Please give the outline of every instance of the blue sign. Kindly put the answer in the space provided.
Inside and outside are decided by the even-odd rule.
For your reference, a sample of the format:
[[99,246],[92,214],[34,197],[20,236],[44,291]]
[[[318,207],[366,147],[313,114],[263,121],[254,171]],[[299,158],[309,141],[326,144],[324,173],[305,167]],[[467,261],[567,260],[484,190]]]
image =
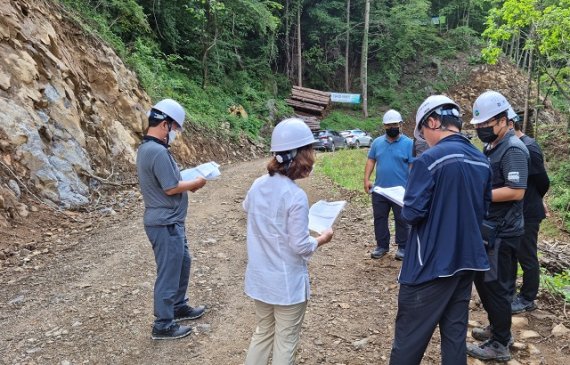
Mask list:
[[359,104],[361,100],[361,98],[360,94],[337,93],[336,93],[331,93],[331,101],[334,102],[342,103]]

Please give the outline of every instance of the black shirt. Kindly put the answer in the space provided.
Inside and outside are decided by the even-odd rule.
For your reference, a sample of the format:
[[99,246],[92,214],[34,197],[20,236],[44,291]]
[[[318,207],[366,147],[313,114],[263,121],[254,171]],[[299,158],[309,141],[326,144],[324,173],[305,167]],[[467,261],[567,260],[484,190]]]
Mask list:
[[527,188],[524,199],[524,218],[526,222],[539,222],[546,217],[543,202],[543,198],[549,188],[550,182],[545,169],[543,155],[540,147],[534,139],[526,135],[519,138],[523,141],[529,152],[530,156],[530,164]]

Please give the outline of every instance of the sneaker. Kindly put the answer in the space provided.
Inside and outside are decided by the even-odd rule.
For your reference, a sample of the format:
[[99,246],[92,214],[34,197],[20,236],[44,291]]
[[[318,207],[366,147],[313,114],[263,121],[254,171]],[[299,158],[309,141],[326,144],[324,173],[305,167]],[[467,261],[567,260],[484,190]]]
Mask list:
[[192,331],[192,327],[180,325],[175,323],[166,329],[159,330],[154,327],[153,326],[151,338],[154,340],[166,340],[182,338],[188,336]]
[[401,248],[398,248],[395,255],[395,259],[399,261],[402,261],[405,255],[405,249]]
[[205,312],[205,308],[204,306],[200,306],[194,307],[187,306],[177,311],[174,314],[174,321],[176,322],[184,320],[192,320],[197,319],[203,316]]
[[514,300],[511,304],[512,315],[513,314],[523,313],[522,312],[535,310],[537,307],[534,301],[529,301],[527,300],[523,297],[519,295]]
[[[491,326],[489,325],[485,327],[477,327],[472,329],[471,336],[475,339],[479,341],[486,341],[488,340],[492,337]],[[514,337],[511,332],[511,336],[509,340],[508,346],[511,347],[514,343]]]
[[375,259],[379,259],[384,256],[388,253],[388,249],[380,248],[381,247],[376,247],[376,248],[371,254],[371,258]]
[[509,348],[503,345],[497,341],[492,339],[490,339],[479,345],[467,343],[467,354],[472,357],[482,360],[493,360],[501,362],[505,362],[510,360],[511,356]]

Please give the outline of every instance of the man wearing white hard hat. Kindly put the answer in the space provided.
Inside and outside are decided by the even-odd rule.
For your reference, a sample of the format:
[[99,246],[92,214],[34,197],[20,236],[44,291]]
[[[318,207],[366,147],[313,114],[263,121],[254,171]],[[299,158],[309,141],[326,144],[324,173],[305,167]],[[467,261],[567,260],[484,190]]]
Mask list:
[[290,118],[280,122],[273,131],[271,139],[271,150],[274,154],[267,165],[267,173],[254,181],[242,205],[247,214],[247,247],[248,259],[245,277],[245,293],[255,301],[255,310],[257,322],[246,357],[245,365],[267,365],[271,356],[273,365],[293,365],[305,312],[310,294],[308,262],[318,247],[330,241],[333,235],[331,227],[323,232],[317,238],[309,235],[308,218],[309,207],[306,193],[296,184],[296,180],[308,177],[315,162],[313,147],[314,138],[312,132],[302,119]]
[[[364,191],[369,194],[374,186],[386,188],[406,185],[409,173],[409,169],[413,160],[413,141],[401,132],[402,116],[395,110],[388,110],[383,117],[383,122],[385,134],[374,140],[369,151],[364,174]],[[376,246],[370,256],[374,259],[379,259],[389,252],[390,234],[388,220],[391,209],[395,220],[395,241],[398,246],[395,256],[396,260],[402,260],[405,254],[405,248],[409,227],[401,218],[401,207],[392,201],[377,193],[372,193],[372,200]],[[370,182],[370,177],[375,167],[376,173],[374,183]]]
[[[513,301],[511,305],[512,313],[515,314],[536,309],[535,299],[538,293],[540,281],[540,267],[537,255],[537,240],[541,221],[546,217],[546,209],[543,199],[550,186],[550,181],[545,168],[543,154],[541,149],[536,140],[522,132],[522,122],[514,110],[510,108],[508,117],[515,134],[526,146],[530,155],[530,163],[527,188],[525,192],[523,205],[525,230],[516,253],[516,259],[520,265],[523,272],[522,281],[520,292],[516,295],[516,288],[512,287]],[[516,283],[518,265],[512,265],[513,282]]]
[[441,335],[441,365],[465,365],[467,361],[465,346],[470,298],[475,272],[489,270],[489,266],[480,229],[483,218],[491,200],[491,172],[489,164],[484,155],[473,146],[467,138],[460,133],[462,125],[459,106],[451,99],[443,95],[435,95],[427,98],[418,109],[414,134],[417,140],[425,141],[431,147],[414,161],[406,189],[401,217],[412,226],[406,248],[406,253],[398,279],[400,283],[395,331],[390,361],[394,365],[415,365],[420,363],[434,331],[438,325]]
[[529,153],[526,147],[508,126],[508,112],[511,106],[503,95],[495,91],[486,91],[475,100],[473,107],[473,118],[470,123],[475,127],[479,139],[485,143],[484,152],[490,162],[493,173],[493,183],[492,200],[482,230],[484,238],[488,241],[487,248],[491,270],[486,273],[476,275],[475,285],[483,306],[488,315],[489,325],[483,328],[473,328],[472,337],[482,342],[478,345],[467,343],[467,352],[470,356],[483,360],[508,361],[511,357],[509,348],[513,341],[511,330],[511,306],[513,282],[512,274],[514,261],[521,237],[524,233],[523,200],[527,186],[529,162]]
[[196,319],[202,316],[205,310],[203,306],[192,307],[188,305],[187,292],[191,263],[185,228],[185,222],[188,206],[188,191],[194,192],[203,187],[207,181],[201,177],[190,181],[182,181],[178,166],[168,147],[176,137],[176,133],[182,130],[186,112],[179,103],[171,99],[164,99],[153,106],[148,115],[148,129],[138,150],[136,162],[139,182],[145,206],[144,219],[143,218],[145,231],[152,245],[157,268],[157,276],[154,288],[154,311],[155,319],[151,335],[153,340],[165,340],[185,337],[191,333],[193,328],[177,323],[184,320]]

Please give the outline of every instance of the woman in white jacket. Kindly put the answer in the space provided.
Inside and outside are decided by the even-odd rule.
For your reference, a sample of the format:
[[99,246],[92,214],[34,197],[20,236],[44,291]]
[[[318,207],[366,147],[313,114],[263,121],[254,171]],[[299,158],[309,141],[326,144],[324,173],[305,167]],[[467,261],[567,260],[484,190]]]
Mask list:
[[309,236],[308,219],[309,204],[306,193],[296,184],[294,180],[307,177],[312,170],[315,159],[313,148],[314,138],[309,128],[301,119],[292,118],[284,120],[277,125],[272,133],[271,150],[274,154],[267,166],[268,173],[254,181],[242,205],[247,213],[247,239],[248,261],[245,277],[245,293],[255,301],[257,325],[250,344],[245,365],[266,365],[272,352],[273,365],[291,365],[295,363],[295,356],[301,327],[310,293],[308,267],[308,261],[318,246],[329,242],[333,235],[332,229],[328,229],[316,238]]

